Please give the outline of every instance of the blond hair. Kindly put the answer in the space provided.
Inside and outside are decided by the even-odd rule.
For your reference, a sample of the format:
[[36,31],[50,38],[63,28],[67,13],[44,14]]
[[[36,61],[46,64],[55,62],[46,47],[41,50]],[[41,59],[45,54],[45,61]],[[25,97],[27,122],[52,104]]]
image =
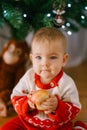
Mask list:
[[32,47],[31,47],[32,49],[35,45],[39,46],[37,45],[40,44],[43,46],[44,42],[45,43],[53,44],[58,42],[58,45],[60,40],[61,42],[61,43],[64,49],[64,51],[66,51],[67,41],[66,37],[65,36],[62,32],[55,28],[48,27],[44,27],[42,28],[36,32],[33,38],[32,43]]

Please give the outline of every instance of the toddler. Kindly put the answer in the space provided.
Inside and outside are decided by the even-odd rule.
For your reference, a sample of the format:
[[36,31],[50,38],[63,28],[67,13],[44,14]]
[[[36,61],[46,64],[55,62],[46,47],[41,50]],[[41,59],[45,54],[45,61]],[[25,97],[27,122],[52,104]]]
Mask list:
[[[44,27],[42,28],[36,32],[33,38],[31,46],[31,51],[30,58],[32,62],[32,68],[30,68],[20,80],[13,90],[12,94],[11,95],[11,100],[15,110],[17,112],[18,116],[12,119],[8,122],[2,126],[1,130],[53,130],[83,130],[81,129],[87,130],[87,126],[83,123],[81,121],[77,121],[74,126],[72,122],[72,121],[77,115],[80,111],[81,109],[81,105],[79,99],[78,92],[75,84],[72,78],[66,74],[63,70],[64,65],[65,66],[68,59],[68,54],[66,51],[67,45],[67,41],[63,33],[59,31],[56,28]],[[47,99],[46,97],[47,96],[43,94],[43,90],[45,94],[48,94]],[[36,92],[41,92],[36,95],[35,91]],[[42,102],[42,97],[43,99],[45,97],[45,98]]]

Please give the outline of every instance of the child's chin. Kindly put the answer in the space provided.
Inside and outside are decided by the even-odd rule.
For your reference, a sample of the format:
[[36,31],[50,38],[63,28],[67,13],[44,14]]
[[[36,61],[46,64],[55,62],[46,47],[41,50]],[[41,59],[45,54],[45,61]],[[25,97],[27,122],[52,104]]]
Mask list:
[[50,82],[52,79],[53,78],[49,75],[42,75],[41,78],[42,82],[44,82],[46,84],[50,83]]

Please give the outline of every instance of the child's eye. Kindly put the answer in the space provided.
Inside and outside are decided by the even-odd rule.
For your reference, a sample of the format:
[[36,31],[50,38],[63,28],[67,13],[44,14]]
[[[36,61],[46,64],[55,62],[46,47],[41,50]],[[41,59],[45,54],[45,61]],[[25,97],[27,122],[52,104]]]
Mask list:
[[57,59],[57,56],[51,56],[50,59]]
[[40,60],[41,58],[41,56],[36,56],[35,58]]

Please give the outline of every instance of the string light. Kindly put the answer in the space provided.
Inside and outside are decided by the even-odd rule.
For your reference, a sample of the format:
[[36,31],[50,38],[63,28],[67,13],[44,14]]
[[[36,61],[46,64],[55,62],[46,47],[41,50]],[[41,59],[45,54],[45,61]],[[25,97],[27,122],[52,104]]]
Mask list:
[[66,26],[62,25],[62,29],[65,29],[65,27]]
[[67,31],[67,33],[68,35],[72,35],[72,32],[71,31]]
[[68,21],[66,24],[67,27],[70,27],[70,23]]
[[23,14],[23,17],[27,17],[27,14]]
[[7,11],[5,10],[4,9],[3,13],[5,17],[8,15]]
[[69,3],[67,6],[70,8],[72,5]]
[[49,13],[48,12],[47,17],[50,17],[52,15]]
[[6,10],[4,10],[4,15],[6,12]]
[[85,19],[85,16],[83,15],[82,14],[81,19]]
[[85,6],[85,10],[87,10],[87,6]]

